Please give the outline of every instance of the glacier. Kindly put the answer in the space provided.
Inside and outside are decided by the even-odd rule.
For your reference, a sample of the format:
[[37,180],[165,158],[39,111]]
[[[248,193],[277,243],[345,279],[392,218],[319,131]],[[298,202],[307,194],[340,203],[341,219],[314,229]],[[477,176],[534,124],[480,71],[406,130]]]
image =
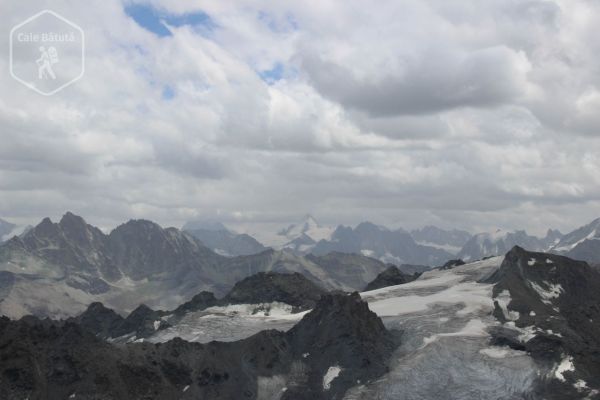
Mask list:
[[[537,378],[545,373],[526,352],[491,345],[488,329],[501,324],[492,315],[495,300],[505,305],[509,300],[504,292],[501,297],[493,298],[493,284],[482,283],[500,267],[504,257],[496,257],[444,270],[430,270],[413,282],[361,293],[361,297],[369,303],[369,308],[381,318],[386,328],[401,331],[401,345],[392,356],[389,372],[378,380],[365,385],[359,382],[345,394],[345,400],[392,399],[396,400],[443,399],[519,399],[529,396]],[[232,341],[247,337],[266,329],[289,330],[307,313],[292,313],[291,307],[281,303],[254,305],[250,304],[211,308],[186,315],[169,328],[158,332],[147,340],[153,342],[164,342],[178,336],[186,340],[206,343],[213,340]]]

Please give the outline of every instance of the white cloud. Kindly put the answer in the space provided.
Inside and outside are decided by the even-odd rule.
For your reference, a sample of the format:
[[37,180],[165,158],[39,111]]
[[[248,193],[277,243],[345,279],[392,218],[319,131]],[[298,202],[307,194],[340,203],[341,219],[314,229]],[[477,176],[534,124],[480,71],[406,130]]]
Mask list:
[[[170,13],[204,11],[217,27],[208,35],[189,26],[169,26],[173,36],[159,37],[135,24],[119,1],[2,1],[0,44],[6,49],[9,27],[44,8],[50,8],[79,23],[87,34],[85,78],[49,99],[38,95],[9,78],[7,53],[0,57],[0,217],[31,223],[46,215],[58,216],[68,208],[105,227],[132,217],[144,217],[175,226],[194,216],[215,216],[234,224],[281,223],[309,211],[327,222],[354,223],[365,219],[409,227],[433,223],[477,230],[483,227],[528,228],[538,232],[552,225],[566,230],[595,217],[600,197],[598,170],[600,83],[597,64],[600,45],[594,22],[600,15],[599,5],[585,1],[383,1],[372,7],[361,1],[313,1],[294,3],[276,1],[212,2],[174,1],[153,3]],[[283,78],[270,83],[261,79],[260,74],[281,64]],[[167,87],[173,98],[162,96]]]

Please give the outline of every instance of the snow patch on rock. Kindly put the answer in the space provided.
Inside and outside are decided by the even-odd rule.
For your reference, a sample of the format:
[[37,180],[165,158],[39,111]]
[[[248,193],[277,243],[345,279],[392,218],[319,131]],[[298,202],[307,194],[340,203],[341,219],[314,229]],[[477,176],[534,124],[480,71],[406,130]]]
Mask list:
[[331,386],[332,381],[340,375],[341,369],[339,366],[330,366],[323,378],[323,389],[325,390],[329,390]]
[[565,378],[563,374],[568,371],[573,371],[575,370],[573,362],[573,358],[570,356],[564,357],[560,364],[554,369],[554,377],[562,382],[565,382]]
[[544,280],[543,284],[548,289],[546,289],[534,282],[530,282],[531,287],[539,294],[542,300],[546,304],[552,304],[551,300],[559,297],[564,290],[560,284],[553,284]]

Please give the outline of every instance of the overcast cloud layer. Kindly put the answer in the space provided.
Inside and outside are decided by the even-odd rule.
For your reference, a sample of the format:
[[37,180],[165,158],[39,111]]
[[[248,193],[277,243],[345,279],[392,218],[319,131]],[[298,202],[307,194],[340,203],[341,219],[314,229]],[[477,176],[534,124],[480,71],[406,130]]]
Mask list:
[[[68,209],[105,228],[131,218],[146,218],[175,227],[193,218],[215,218],[251,232],[262,224],[285,225],[309,211],[323,222],[352,224],[364,220],[409,228],[431,224],[473,231],[524,228],[537,234],[551,226],[568,231],[600,215],[600,5],[597,1],[437,0],[379,1],[370,5],[361,0],[327,1],[155,1],[150,3],[158,14],[176,16],[204,12],[211,24],[167,26],[171,34],[162,37],[140,26],[123,10],[132,3],[114,0],[78,1],[0,0],[0,217],[19,223],[33,223],[46,215],[57,217]],[[11,27],[47,7],[80,24],[86,34],[86,73],[82,80],[52,97],[42,97],[9,77],[8,38]]]

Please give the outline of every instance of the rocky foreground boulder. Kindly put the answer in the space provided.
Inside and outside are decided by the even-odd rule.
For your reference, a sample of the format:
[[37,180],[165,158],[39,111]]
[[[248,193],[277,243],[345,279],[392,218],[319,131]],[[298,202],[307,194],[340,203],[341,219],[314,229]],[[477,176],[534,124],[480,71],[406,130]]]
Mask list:
[[162,344],[136,343],[117,345],[107,343],[75,323],[57,324],[31,317],[16,321],[0,318],[0,398],[8,400],[37,399],[188,399],[245,399],[276,398],[294,400],[340,398],[350,386],[377,378],[386,372],[388,360],[397,344],[396,336],[385,328],[380,320],[356,294],[337,294],[324,295],[316,305],[294,328],[286,333],[274,330],[264,331],[241,341],[231,342],[192,343],[177,339]]

